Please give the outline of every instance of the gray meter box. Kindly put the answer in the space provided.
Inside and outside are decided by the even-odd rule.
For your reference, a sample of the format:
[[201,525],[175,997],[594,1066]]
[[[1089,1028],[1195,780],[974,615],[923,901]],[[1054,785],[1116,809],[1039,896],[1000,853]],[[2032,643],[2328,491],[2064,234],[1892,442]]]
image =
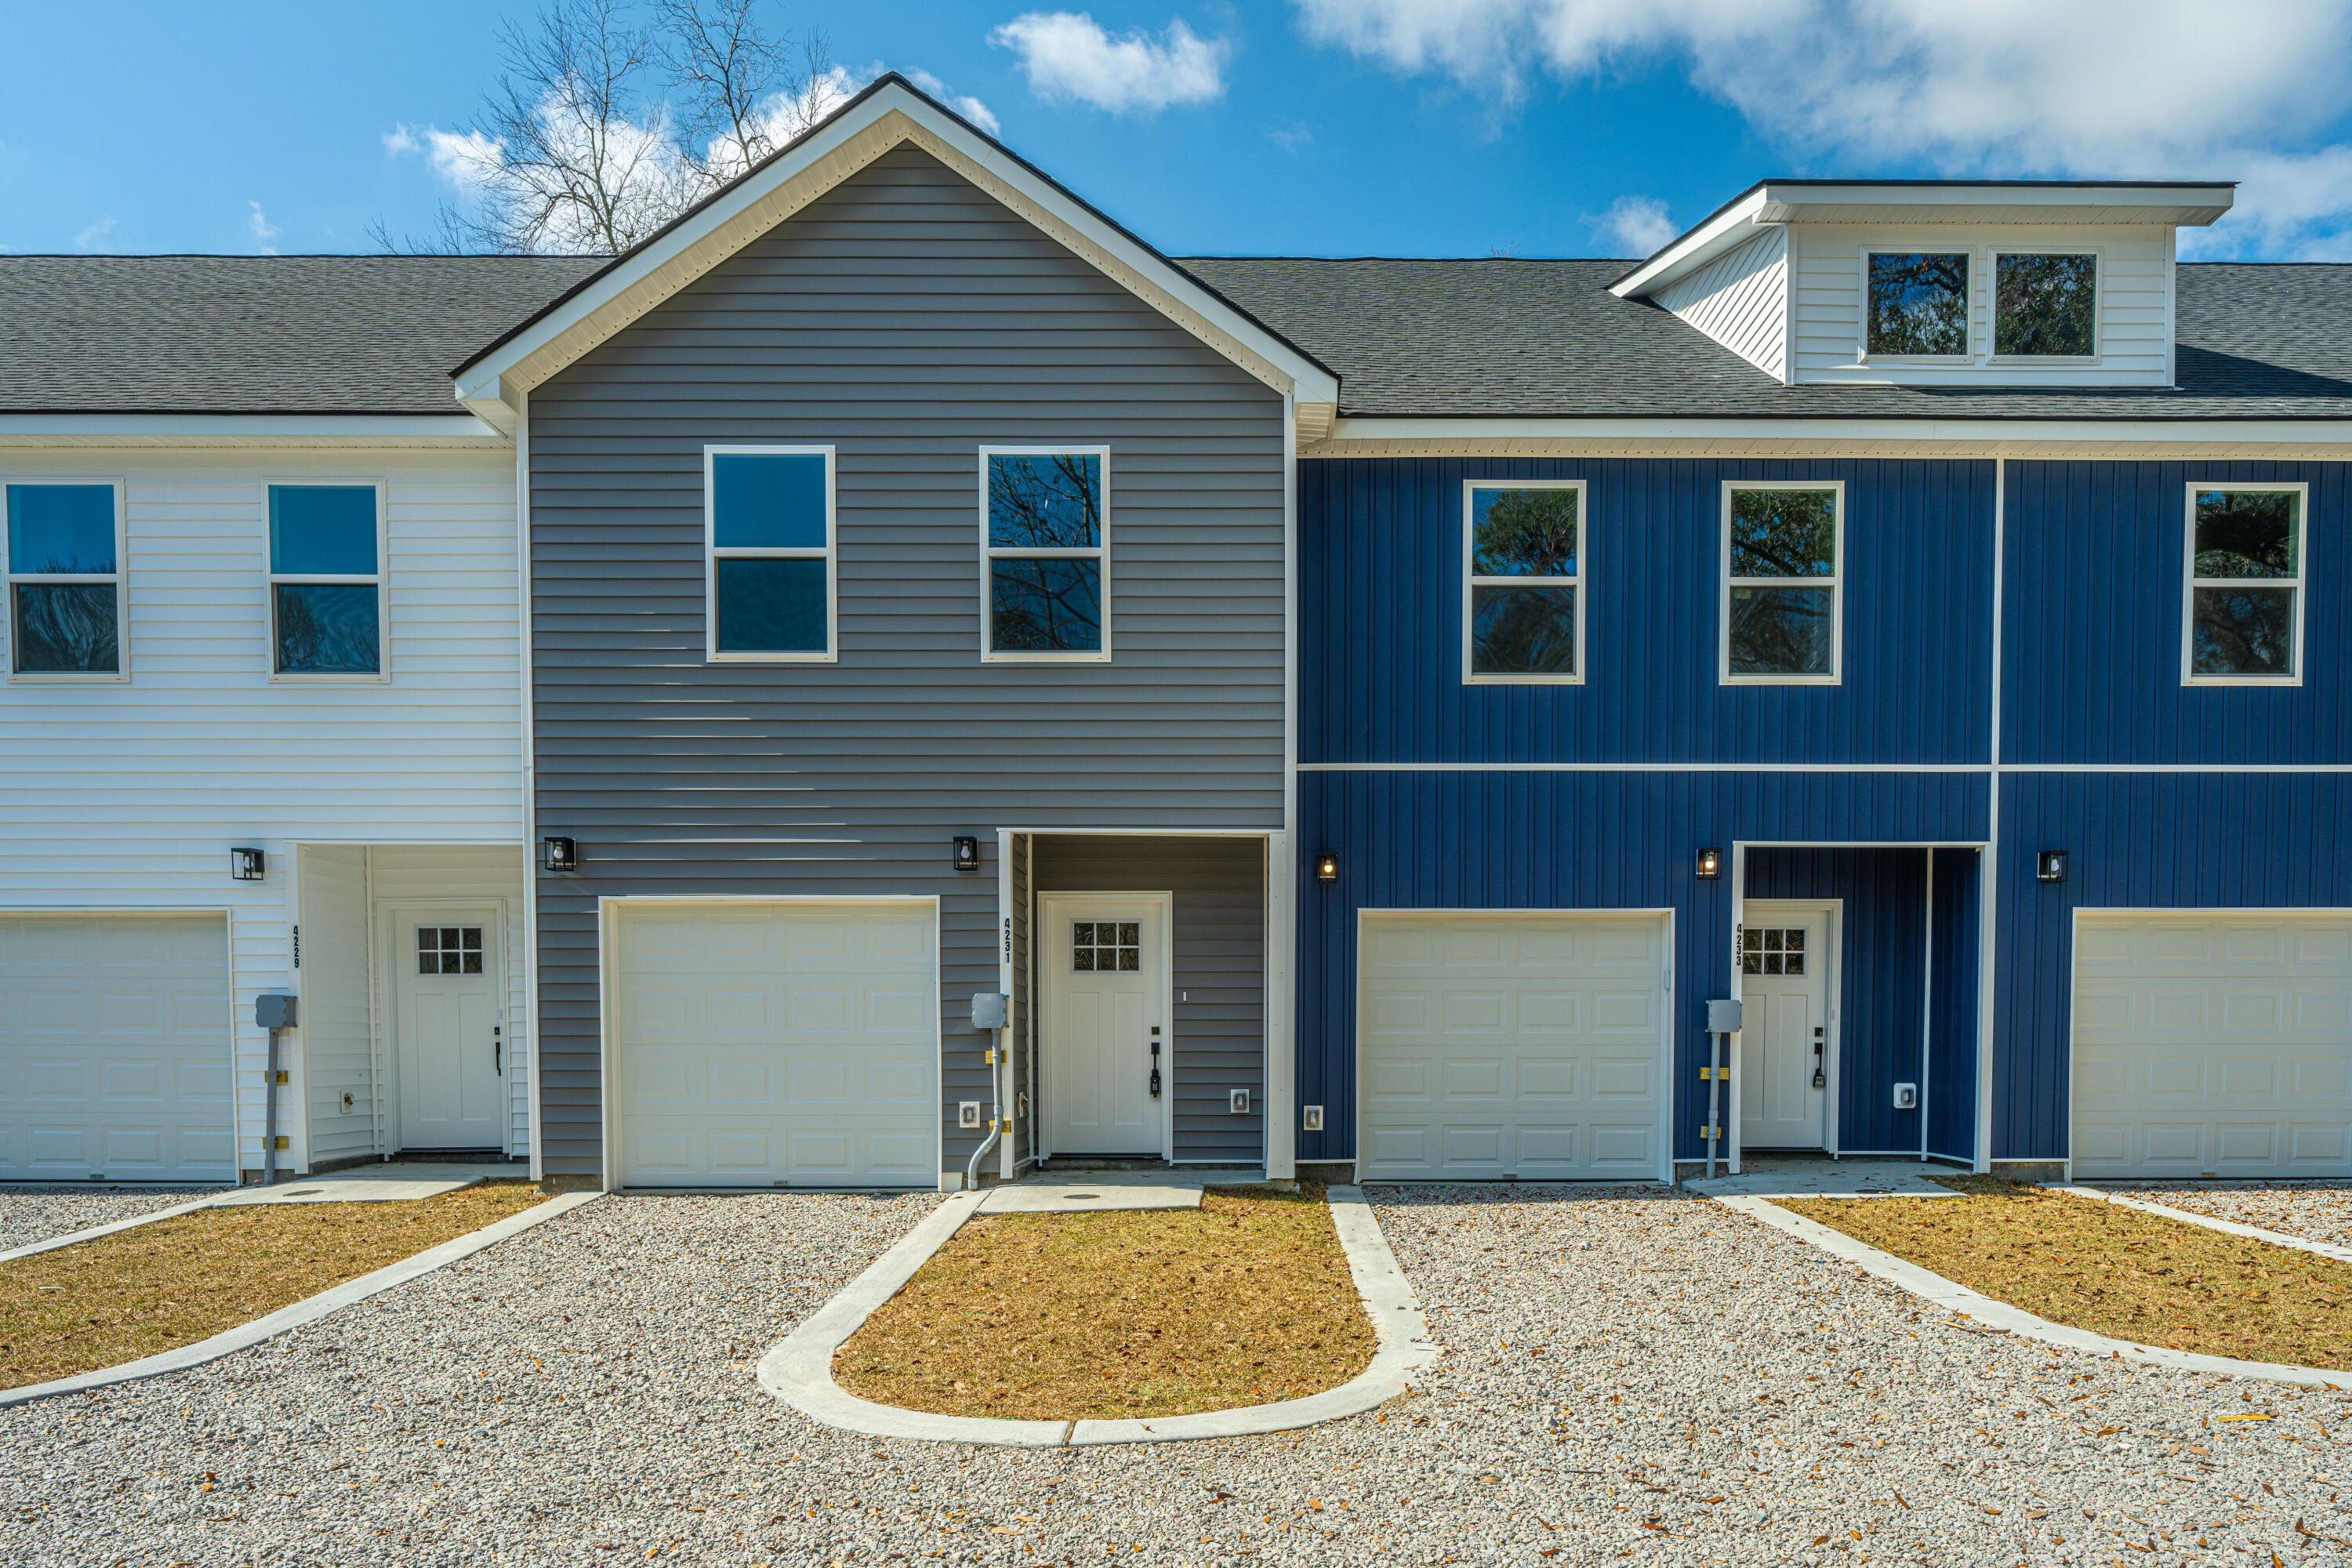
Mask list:
[[1742,1026],[1742,1003],[1736,999],[1714,999],[1707,1002],[1707,1031],[1712,1034],[1731,1034],[1739,1032]]
[[255,998],[255,1026],[264,1029],[282,1029],[296,1027],[298,1016],[298,996],[285,994],[259,994]]
[[971,1020],[973,1028],[984,1030],[1003,1029],[1008,1026],[1008,997],[1002,992],[973,994],[971,1000]]

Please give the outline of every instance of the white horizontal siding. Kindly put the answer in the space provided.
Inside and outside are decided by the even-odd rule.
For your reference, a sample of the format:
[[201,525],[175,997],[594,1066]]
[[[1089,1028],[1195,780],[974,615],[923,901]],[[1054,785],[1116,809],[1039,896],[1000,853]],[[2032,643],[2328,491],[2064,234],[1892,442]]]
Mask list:
[[[519,847],[522,837],[513,461],[506,453],[102,452],[0,451],[0,482],[59,479],[122,479],[126,489],[126,683],[0,685],[0,909],[199,909],[228,910],[241,1146],[248,1169],[260,1163],[266,1037],[251,1024],[254,994],[292,985],[289,883],[295,844],[465,843]],[[385,592],[390,679],[383,684],[298,685],[269,680],[266,487],[274,480],[384,480],[389,502]],[[230,881],[226,850],[252,844],[271,856],[266,882]],[[299,1085],[279,1106],[296,1161],[304,1153],[306,1094]]]
[[[301,999],[299,1065],[287,1096],[302,1100],[309,1121],[308,1163],[345,1161],[375,1152],[373,1041],[369,993],[367,852],[360,847],[310,846],[299,850],[299,909],[302,952],[296,984]],[[341,1095],[352,1094],[352,1110],[341,1110]]]
[[1769,374],[1785,380],[1788,335],[1788,230],[1776,226],[1658,292],[1656,303]]
[[[497,849],[438,847],[383,847],[370,851],[371,879],[377,908],[385,910],[396,900],[492,901],[500,907],[504,972],[502,1005],[509,1111],[508,1152],[523,1156],[530,1152],[529,1099],[531,1035],[524,962],[524,851],[519,845]],[[375,997],[379,1037],[386,1052],[393,1048],[389,1011],[380,985]],[[388,921],[380,916],[374,922],[377,942],[387,942]],[[385,952],[386,963],[398,962],[407,950],[404,947]]]
[[[2171,381],[2168,230],[2155,226],[2010,226],[1955,228],[1801,225],[1790,226],[1790,289],[1794,319],[1794,381],[1916,384],[2045,385],[2167,385]],[[1971,311],[1975,360],[1969,364],[1911,365],[1862,363],[1864,251],[1870,249],[1970,251]],[[1991,363],[1992,257],[1998,250],[2088,248],[2101,253],[2101,353],[2096,363]]]

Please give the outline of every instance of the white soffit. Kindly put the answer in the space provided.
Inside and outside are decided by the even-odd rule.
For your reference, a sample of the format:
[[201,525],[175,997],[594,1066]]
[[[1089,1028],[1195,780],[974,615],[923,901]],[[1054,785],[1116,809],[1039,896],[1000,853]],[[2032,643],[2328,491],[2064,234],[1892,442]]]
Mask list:
[[1266,385],[1305,402],[1337,404],[1337,377],[1013,156],[901,83],[887,79],[857,102],[667,232],[624,258],[527,329],[462,366],[456,378],[456,396],[497,424],[508,424],[516,400],[898,145],[907,142],[931,155]]
[[132,414],[0,414],[0,448],[309,448],[331,449],[425,448],[468,449],[504,448],[512,443],[502,431],[468,412],[436,416]]
[[1644,298],[1740,244],[1765,226],[1793,224],[2142,225],[2172,227],[2210,226],[2231,208],[2235,187],[2230,183],[2186,183],[2179,184],[1843,184],[1766,181],[1744,193],[1611,287],[1619,298]]

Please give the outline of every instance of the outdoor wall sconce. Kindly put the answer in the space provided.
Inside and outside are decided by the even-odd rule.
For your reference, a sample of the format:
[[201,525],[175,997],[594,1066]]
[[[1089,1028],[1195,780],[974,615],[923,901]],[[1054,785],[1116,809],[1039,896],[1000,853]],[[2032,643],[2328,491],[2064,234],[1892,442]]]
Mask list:
[[980,846],[978,837],[960,836],[953,838],[954,854],[953,858],[954,868],[960,872],[973,872],[980,869],[981,862]]
[[243,881],[260,881],[266,878],[266,855],[262,849],[255,847],[231,847],[231,879]]
[[579,870],[580,859],[576,840],[566,837],[548,837],[541,839],[541,865],[549,872],[573,872]]
[[1716,847],[1705,847],[1698,852],[1696,867],[1696,876],[1702,879],[1717,879],[1721,874],[1722,857],[1720,849]]
[[1326,850],[1317,856],[1315,865],[1316,879],[1320,883],[1328,884],[1336,882],[1339,868],[1338,858],[1335,853]]
[[2043,850],[2039,853],[2037,859],[2037,879],[2045,882],[2062,882],[2066,880],[2068,852],[2062,850]]

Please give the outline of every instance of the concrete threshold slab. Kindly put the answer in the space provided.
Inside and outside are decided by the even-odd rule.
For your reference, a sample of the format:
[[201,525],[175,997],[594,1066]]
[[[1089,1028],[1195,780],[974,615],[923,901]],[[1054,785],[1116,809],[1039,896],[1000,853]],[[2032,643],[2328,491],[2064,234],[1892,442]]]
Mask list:
[[987,1197],[1006,1188],[955,1194],[761,1360],[756,1373],[763,1389],[826,1426],[868,1435],[989,1446],[1043,1447],[1194,1440],[1287,1431],[1361,1413],[1405,1392],[1415,1375],[1443,1352],[1429,1337],[1425,1318],[1360,1187],[1335,1185],[1327,1190],[1333,1223],[1376,1335],[1376,1354],[1367,1370],[1341,1386],[1300,1399],[1194,1415],[1130,1420],[1015,1421],[918,1412],[864,1400],[845,1391],[832,1379],[832,1362],[840,1346],[977,1212]]
[[1203,1200],[1204,1184],[1198,1180],[1158,1172],[1141,1173],[1048,1173],[1027,1175],[983,1191],[978,1212],[986,1214],[1096,1212],[1105,1210],[1142,1210],[1198,1208]]
[[352,1167],[319,1175],[280,1178],[274,1185],[243,1187],[219,1196],[215,1202],[219,1206],[320,1203],[415,1201],[456,1192],[497,1177],[522,1178],[528,1166],[399,1162]]
[[1773,1162],[1738,1174],[1685,1180],[1687,1189],[1707,1196],[1871,1197],[1895,1196],[1948,1198],[1960,1194],[1927,1178],[1925,1172],[1937,1167],[1873,1162],[1808,1160]]

